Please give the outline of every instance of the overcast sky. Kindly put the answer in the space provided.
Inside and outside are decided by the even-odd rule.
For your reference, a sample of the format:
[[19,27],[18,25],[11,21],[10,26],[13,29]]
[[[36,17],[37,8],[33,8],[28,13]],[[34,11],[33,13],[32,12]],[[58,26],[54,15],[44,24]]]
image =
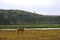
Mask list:
[[32,12],[34,12],[34,11],[39,14],[48,15],[60,15],[60,0],[0,0],[0,9],[15,9],[24,10]]

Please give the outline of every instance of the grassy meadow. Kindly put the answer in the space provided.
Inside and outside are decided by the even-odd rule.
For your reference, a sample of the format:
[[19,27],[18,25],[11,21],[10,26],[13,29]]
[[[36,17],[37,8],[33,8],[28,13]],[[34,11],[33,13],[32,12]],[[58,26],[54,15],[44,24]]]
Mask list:
[[29,28],[60,28],[60,24],[38,24],[34,25],[0,25],[0,29],[14,29],[22,27]]
[[60,30],[25,30],[23,34],[17,34],[17,30],[0,30],[0,40],[60,40]]

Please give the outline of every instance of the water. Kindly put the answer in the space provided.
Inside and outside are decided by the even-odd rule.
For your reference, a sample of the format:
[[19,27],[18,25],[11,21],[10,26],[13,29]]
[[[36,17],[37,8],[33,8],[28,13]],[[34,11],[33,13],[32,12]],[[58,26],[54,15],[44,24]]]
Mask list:
[[[24,30],[55,30],[60,29],[60,28],[24,28]],[[17,29],[0,29],[1,30],[19,30]]]

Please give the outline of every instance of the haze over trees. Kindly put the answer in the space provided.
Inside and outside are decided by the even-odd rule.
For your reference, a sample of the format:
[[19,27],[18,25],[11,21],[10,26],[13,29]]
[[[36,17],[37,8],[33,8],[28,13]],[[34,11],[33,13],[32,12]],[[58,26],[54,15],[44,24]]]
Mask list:
[[60,24],[60,16],[52,16],[42,15],[35,13],[25,11],[21,10],[8,10],[0,9],[0,25],[6,25],[11,24],[9,25],[17,24],[15,25],[20,24],[47,24],[45,23],[54,24]]

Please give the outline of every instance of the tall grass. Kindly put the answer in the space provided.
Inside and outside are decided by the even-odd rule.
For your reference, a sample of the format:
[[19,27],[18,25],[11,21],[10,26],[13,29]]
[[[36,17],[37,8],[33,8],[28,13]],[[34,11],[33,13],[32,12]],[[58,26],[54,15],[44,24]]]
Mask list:
[[0,40],[60,40],[60,30],[25,30],[22,36],[22,34],[17,34],[17,31],[16,33],[17,30],[0,30]]

